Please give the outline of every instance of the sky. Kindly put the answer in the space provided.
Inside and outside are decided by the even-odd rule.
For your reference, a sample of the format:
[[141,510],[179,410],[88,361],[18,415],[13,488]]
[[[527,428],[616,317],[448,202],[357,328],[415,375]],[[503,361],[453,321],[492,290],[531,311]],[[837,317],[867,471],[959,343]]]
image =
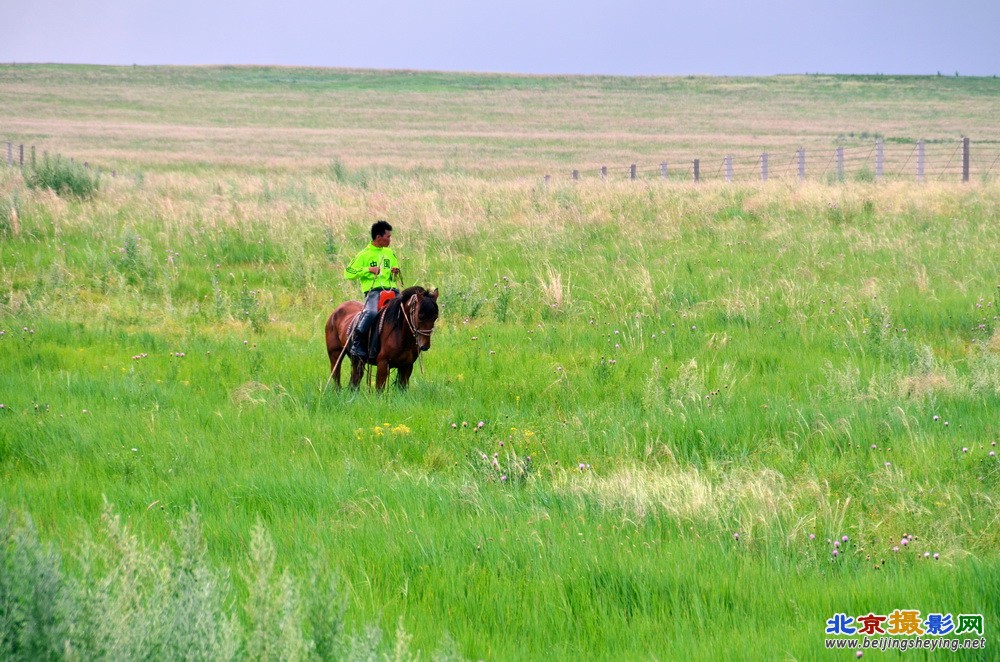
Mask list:
[[0,0],[0,62],[44,62],[131,65],[247,64],[537,74],[680,75],[766,75],[794,73],[1000,75],[1000,0],[763,0],[739,2],[732,0],[507,0],[97,0]]

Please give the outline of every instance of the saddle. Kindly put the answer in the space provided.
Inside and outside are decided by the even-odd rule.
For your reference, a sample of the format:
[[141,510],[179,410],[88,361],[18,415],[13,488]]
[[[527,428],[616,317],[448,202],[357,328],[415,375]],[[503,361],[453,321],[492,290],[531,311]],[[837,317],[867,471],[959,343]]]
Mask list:
[[[366,363],[375,366],[380,347],[380,334],[384,318],[384,309],[388,302],[397,296],[395,291],[387,290],[380,293],[375,323],[372,324],[363,340],[363,344],[367,354]],[[357,322],[357,316],[352,323],[352,328],[351,335],[353,335],[353,328]]]

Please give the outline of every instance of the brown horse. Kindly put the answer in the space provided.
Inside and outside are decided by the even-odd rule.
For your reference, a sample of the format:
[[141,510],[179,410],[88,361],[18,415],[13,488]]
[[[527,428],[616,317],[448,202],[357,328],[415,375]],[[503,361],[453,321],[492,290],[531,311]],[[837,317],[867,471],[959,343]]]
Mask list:
[[[417,285],[404,290],[380,311],[373,325],[377,335],[379,344],[378,354],[373,364],[377,366],[376,377],[376,389],[384,389],[391,367],[397,369],[397,385],[402,389],[406,388],[415,363],[420,353],[430,349],[433,328],[438,316],[438,290],[429,291]],[[350,341],[355,320],[364,305],[358,301],[348,301],[337,307],[328,320],[325,329],[326,344],[331,365],[331,378],[340,388],[340,373],[346,347]],[[351,374],[350,385],[357,389],[362,379],[366,363],[364,359],[351,357]]]

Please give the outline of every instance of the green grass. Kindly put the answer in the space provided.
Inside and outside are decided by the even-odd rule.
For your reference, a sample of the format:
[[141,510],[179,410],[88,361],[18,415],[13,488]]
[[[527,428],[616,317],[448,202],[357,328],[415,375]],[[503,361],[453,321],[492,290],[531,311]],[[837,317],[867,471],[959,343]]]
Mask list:
[[[263,198],[248,181],[222,188],[223,210],[240,206],[259,222],[189,218],[206,200],[175,201],[175,217],[167,226],[149,211],[148,182],[109,191],[125,215],[107,209],[105,199],[62,205],[20,188],[22,234],[0,245],[3,297],[0,445],[4,503],[32,515],[43,539],[58,540],[71,577],[81,561],[72,552],[101,531],[98,519],[106,498],[152,550],[168,541],[193,505],[199,510],[209,566],[235,578],[216,611],[238,617],[237,654],[255,656],[243,568],[256,521],[272,536],[278,561],[310,596],[316,562],[344,587],[346,634],[374,625],[391,634],[401,621],[414,650],[433,651],[452,640],[464,656],[492,658],[672,656],[719,657],[740,637],[781,657],[820,657],[824,623],[835,611],[916,608],[996,616],[998,462],[991,456],[1000,392],[996,315],[1000,272],[988,246],[997,245],[995,189],[886,189],[864,184],[835,188],[691,189],[588,186],[545,191],[448,179],[423,190],[395,178],[374,188],[422,217],[426,203],[446,219],[481,209],[475,233],[399,222],[396,234],[409,281],[442,286],[442,321],[408,393],[326,392],[322,323],[336,301],[354,295],[339,275],[364,227],[330,229],[298,215],[295,189],[269,179]],[[373,194],[350,184],[311,183],[320,209],[331,196],[346,202]],[[835,561],[826,540],[844,535],[852,540]],[[266,644],[307,648],[310,625],[302,618],[302,641]],[[917,536],[912,546],[893,553],[904,532]]]
[[[989,648],[1000,613],[1000,464],[995,457],[1000,405],[1000,192],[994,184],[845,183],[688,186],[677,181],[539,182],[472,175],[464,156],[445,168],[418,149],[396,163],[325,154],[308,167],[242,163],[157,141],[159,122],[183,123],[202,110],[170,107],[115,137],[139,174],[104,179],[92,198],[60,197],[29,187],[17,169],[0,173],[0,658],[286,659],[456,656],[477,659],[843,659],[823,648],[825,621],[838,613],[983,613]],[[993,96],[989,79],[530,79],[265,69],[28,68],[23,82],[62,97],[112,84],[189,92],[218,81],[221,96],[299,85],[307,105],[343,83],[386,98],[408,86],[459,103],[478,86],[538,92],[525,116],[583,89],[603,99],[624,88],[639,105],[677,88],[701,95],[754,97],[790,87],[865,97],[872,84],[900,91]],[[406,284],[441,288],[441,320],[408,392],[324,391],[328,370],[322,326],[335,305],[358,294],[341,276],[377,217],[390,218]],[[506,136],[494,148],[503,168],[519,161],[508,146],[548,150],[556,143]],[[30,103],[18,97],[11,114],[26,119]],[[418,129],[398,147],[410,151],[423,137]],[[241,115],[228,106],[216,111],[239,125]],[[145,144],[159,144],[166,160],[150,157]],[[833,557],[833,539],[849,538]]]

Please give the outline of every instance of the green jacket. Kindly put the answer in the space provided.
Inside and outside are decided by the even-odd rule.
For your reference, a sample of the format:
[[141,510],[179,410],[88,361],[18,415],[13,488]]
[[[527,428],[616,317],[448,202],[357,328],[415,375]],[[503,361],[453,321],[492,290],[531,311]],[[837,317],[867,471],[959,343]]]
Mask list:
[[[374,288],[394,288],[394,279],[390,269],[399,267],[399,261],[390,247],[380,248],[370,244],[357,255],[345,270],[344,275],[347,280],[359,280],[363,294]],[[369,267],[378,266],[381,270],[377,276],[368,271]]]

